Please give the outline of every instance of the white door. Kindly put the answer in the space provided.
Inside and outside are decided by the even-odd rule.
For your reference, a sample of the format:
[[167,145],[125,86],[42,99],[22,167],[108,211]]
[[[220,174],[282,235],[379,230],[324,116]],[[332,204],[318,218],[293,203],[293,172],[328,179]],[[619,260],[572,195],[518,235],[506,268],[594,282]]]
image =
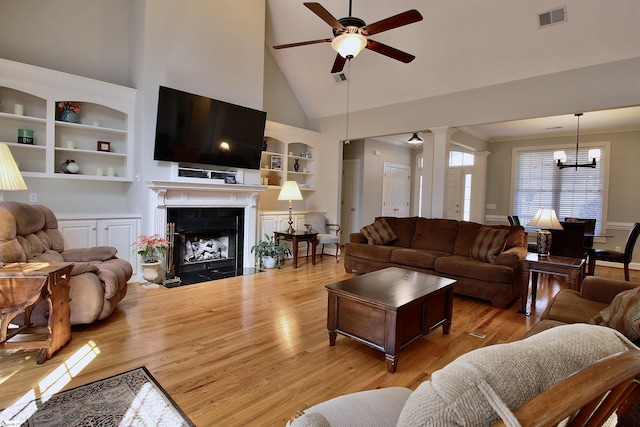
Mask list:
[[462,208],[463,204],[462,191],[462,172],[461,168],[450,168],[448,176],[447,205],[447,218],[449,219],[462,220],[463,209]]
[[360,229],[358,221],[360,213],[359,212],[360,185],[359,181],[360,173],[360,160],[356,159],[343,161],[341,216],[341,243],[348,242],[350,234],[356,232]]
[[410,198],[410,189],[411,169],[409,166],[384,164],[383,191],[383,197],[382,216],[405,217],[409,216]]

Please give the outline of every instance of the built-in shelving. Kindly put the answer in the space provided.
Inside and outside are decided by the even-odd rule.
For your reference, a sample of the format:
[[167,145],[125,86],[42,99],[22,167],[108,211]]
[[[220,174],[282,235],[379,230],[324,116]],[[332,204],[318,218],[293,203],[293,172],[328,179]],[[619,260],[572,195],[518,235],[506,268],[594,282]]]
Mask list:
[[[0,141],[8,144],[24,177],[32,177],[131,182],[133,174],[133,127],[135,100],[135,90],[130,88],[6,60],[0,59]],[[81,103],[78,123],[59,121],[59,101],[73,101]],[[33,145],[18,143],[18,129],[33,129],[34,138]],[[60,167],[67,159],[73,159],[80,167],[79,174],[64,174]],[[99,140],[107,144],[101,144],[103,150],[99,150]],[[109,147],[109,151],[103,151],[105,147]]]

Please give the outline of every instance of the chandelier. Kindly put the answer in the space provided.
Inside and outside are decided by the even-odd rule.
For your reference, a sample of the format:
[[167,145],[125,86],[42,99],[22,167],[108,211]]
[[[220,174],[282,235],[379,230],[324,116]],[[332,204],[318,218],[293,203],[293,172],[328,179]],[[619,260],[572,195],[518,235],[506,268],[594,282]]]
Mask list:
[[601,153],[600,149],[590,149],[588,152],[588,157],[590,161],[588,163],[578,164],[579,138],[579,127],[580,117],[584,113],[575,113],[574,115],[578,118],[577,125],[576,142],[575,157],[574,164],[567,164],[565,163],[567,159],[565,151],[554,151],[554,161],[556,161],[556,164],[559,169],[572,168],[576,170],[580,167],[584,167],[595,168],[600,157]]

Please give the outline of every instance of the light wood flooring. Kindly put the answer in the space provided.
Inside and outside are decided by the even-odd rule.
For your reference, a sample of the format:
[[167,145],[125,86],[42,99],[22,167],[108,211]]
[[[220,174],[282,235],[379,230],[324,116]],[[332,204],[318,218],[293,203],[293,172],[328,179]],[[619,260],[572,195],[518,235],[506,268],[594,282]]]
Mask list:
[[[72,341],[41,366],[36,364],[37,351],[0,351],[0,409],[18,401],[77,386],[144,365],[197,426],[282,426],[296,411],[341,394],[389,386],[402,386],[414,389],[432,373],[460,355],[478,347],[517,340],[536,322],[551,296],[567,284],[565,278],[541,276],[537,301],[530,318],[517,313],[518,302],[506,309],[497,309],[484,302],[456,296],[451,334],[443,335],[441,327],[401,352],[396,374],[387,373],[383,353],[339,335],[336,347],[330,347],[326,327],[327,293],[323,285],[350,277],[334,258],[326,256],[314,266],[303,258],[295,271],[288,262],[285,268],[252,275],[169,289],[144,290],[139,284],[130,284],[127,296],[109,318],[96,324],[72,328]],[[598,267],[595,274],[622,279],[622,270]],[[485,334],[485,338],[471,337],[470,332]],[[632,280],[640,280],[640,272],[632,272]]]

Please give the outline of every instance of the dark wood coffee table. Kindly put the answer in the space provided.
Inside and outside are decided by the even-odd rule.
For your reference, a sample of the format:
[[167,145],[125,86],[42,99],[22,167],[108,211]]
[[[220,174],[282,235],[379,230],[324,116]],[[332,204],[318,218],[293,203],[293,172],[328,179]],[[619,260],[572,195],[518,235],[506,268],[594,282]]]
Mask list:
[[423,273],[393,267],[358,276],[325,286],[328,291],[328,316],[327,323],[330,345],[335,347],[337,332],[384,352],[388,372],[395,372],[398,362],[398,355],[402,349],[439,326],[443,326],[443,334],[449,334],[452,318],[453,290],[454,280]]

